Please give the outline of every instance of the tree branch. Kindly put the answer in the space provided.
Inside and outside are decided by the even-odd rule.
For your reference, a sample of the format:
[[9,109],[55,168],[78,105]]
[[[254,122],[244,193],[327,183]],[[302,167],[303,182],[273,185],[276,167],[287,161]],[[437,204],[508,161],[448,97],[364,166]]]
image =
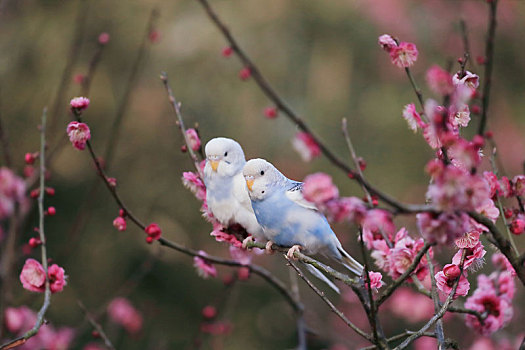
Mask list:
[[[436,281],[434,273],[434,266],[430,255],[428,251],[425,253],[428,261],[431,280],[431,295],[434,305],[434,312],[437,313],[439,312],[440,303],[438,294]],[[436,323],[435,331],[438,344],[438,350],[442,350],[445,349],[445,341],[443,327],[442,319],[438,319]]]
[[40,159],[40,178],[38,203],[39,221],[39,232],[41,243],[41,254],[42,264],[45,274],[45,282],[44,301],[42,306],[38,313],[36,322],[32,329],[31,329],[21,336],[1,346],[0,350],[7,350],[23,344],[29,339],[37,334],[44,321],[44,317],[51,302],[51,296],[50,283],[48,273],[47,250],[47,244],[44,229],[44,206],[45,184],[45,171],[46,167],[45,162],[46,138],[46,129],[47,107],[43,109],[40,130],[41,134]]
[[496,13],[498,0],[487,1],[489,8],[489,26],[486,39],[485,56],[484,84],[482,94],[482,112],[478,131],[478,135],[483,135],[486,125],[488,112],[490,92],[492,83],[492,76],[494,56],[494,48],[496,24]]
[[297,273],[314,292],[328,305],[332,312],[333,312],[349,327],[362,337],[369,341],[373,340],[371,336],[353,324],[343,313],[343,312],[336,308],[334,304],[326,297],[325,293],[319,290],[288,257],[285,254],[285,257],[288,261],[289,266],[291,266]]
[[84,305],[80,300],[77,300],[78,305],[83,312],[87,320],[98,333],[102,339],[103,339],[104,343],[108,349],[115,350],[115,348],[105,333],[100,324],[96,322],[96,321],[93,317],[88,311]]

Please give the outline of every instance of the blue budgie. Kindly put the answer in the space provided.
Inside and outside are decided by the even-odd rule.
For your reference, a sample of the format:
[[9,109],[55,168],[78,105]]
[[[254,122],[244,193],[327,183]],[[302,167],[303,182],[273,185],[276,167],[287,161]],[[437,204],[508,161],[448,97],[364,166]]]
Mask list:
[[349,255],[343,248],[324,215],[318,211],[314,204],[305,200],[302,195],[302,183],[288,179],[270,163],[262,159],[252,159],[244,165],[243,173],[251,203],[257,220],[264,230],[265,237],[269,240],[267,247],[271,247],[272,243],[290,248],[287,254],[291,259],[296,250],[303,250],[309,254],[319,253],[339,262],[356,275],[361,276],[363,269],[362,265]]

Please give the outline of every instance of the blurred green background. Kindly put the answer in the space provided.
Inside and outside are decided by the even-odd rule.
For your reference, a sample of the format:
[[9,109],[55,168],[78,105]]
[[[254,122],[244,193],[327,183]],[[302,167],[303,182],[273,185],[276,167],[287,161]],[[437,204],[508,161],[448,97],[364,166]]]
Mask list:
[[[93,148],[102,155],[109,139],[117,137],[115,156],[108,175],[116,177],[121,195],[132,211],[145,222],[159,222],[167,239],[228,258],[228,248],[209,236],[212,227],[199,216],[200,203],[180,183],[181,172],[193,169],[187,155],[179,151],[182,141],[158,74],[167,71],[175,96],[180,100],[187,127],[198,123],[203,143],[216,136],[234,137],[243,147],[248,158],[260,156],[271,161],[289,177],[300,180],[310,173],[321,170],[332,175],[342,194],[362,196],[361,190],[323,157],[304,164],[290,145],[297,128],[282,115],[271,121],[263,116],[264,107],[272,106],[252,80],[242,82],[237,75],[242,66],[235,57],[225,58],[220,53],[227,44],[197,1],[104,1],[98,0],[64,1],[4,0],[0,2],[0,114],[9,137],[17,171],[22,173],[24,153],[39,149],[38,126],[43,106],[53,107],[79,18],[86,20],[74,65],[57,113],[48,117],[56,123],[49,142],[62,139],[71,116],[67,112],[69,99],[80,94],[80,86],[73,81],[74,75],[86,73],[100,33],[107,32],[112,36],[104,50],[89,93],[91,104],[83,119],[91,126]],[[459,21],[466,20],[473,58],[483,55],[487,10],[486,1],[416,0],[305,1],[291,0],[218,0],[211,4],[272,85],[340,157],[350,160],[340,129],[343,116],[348,119],[350,133],[358,153],[367,161],[366,177],[375,185],[404,202],[423,203],[428,179],[422,168],[433,154],[420,135],[411,134],[400,114],[405,104],[417,101],[404,72],[391,64],[388,55],[377,46],[377,36],[387,33],[417,44],[420,58],[412,69],[425,97],[432,97],[423,76],[432,63],[445,67],[463,54]],[[57,215],[46,220],[49,255],[70,275],[65,291],[54,296],[48,319],[53,324],[79,328],[73,347],[79,350],[92,339],[76,300],[82,300],[91,311],[101,310],[116,296],[126,295],[144,316],[144,331],[131,337],[102,317],[101,322],[118,349],[192,349],[199,338],[203,349],[282,349],[295,347],[295,323],[291,309],[274,289],[256,276],[226,289],[221,280],[236,271],[219,266],[219,279],[203,280],[196,275],[191,258],[144,242],[144,234],[129,223],[127,232],[117,232],[111,225],[119,210],[102,185],[92,193],[92,184],[99,180],[87,152],[76,151],[68,143],[55,154],[48,184],[56,188],[56,196],[46,201],[57,208]],[[525,36],[525,1],[502,0],[500,4],[489,129],[493,131],[505,172],[510,176],[521,173],[525,154],[525,53],[522,40]],[[306,320],[314,335],[309,340],[312,349],[357,348],[364,343],[331,314],[325,304],[301,283],[301,296],[307,305]],[[154,44],[148,41],[117,136],[109,131],[129,83],[129,78],[153,7],[160,15],[154,26],[161,39]],[[234,328],[228,336],[211,337],[200,334],[201,310],[207,304],[217,305],[222,320],[230,321]],[[513,341],[523,327],[523,287],[518,286],[513,323],[493,337]],[[467,348],[477,336],[465,326],[459,315],[446,320],[445,333]],[[259,256],[254,259],[288,283],[290,275],[280,256]],[[352,320],[366,327],[362,311],[355,301],[328,293]],[[421,325],[406,322],[384,310],[384,329],[390,335]],[[335,228],[346,249],[358,256],[355,228],[343,225]],[[14,305],[27,304],[37,311],[42,296],[30,294],[16,283]],[[32,213],[19,241],[27,242],[38,219]],[[440,263],[448,262],[454,251],[436,251]],[[396,220],[415,234],[413,217]],[[473,62],[468,68],[482,77],[483,67]],[[19,272],[27,256],[20,255],[16,265]],[[525,249],[524,236],[516,238],[519,246]],[[478,118],[473,115],[472,128],[477,128]]]

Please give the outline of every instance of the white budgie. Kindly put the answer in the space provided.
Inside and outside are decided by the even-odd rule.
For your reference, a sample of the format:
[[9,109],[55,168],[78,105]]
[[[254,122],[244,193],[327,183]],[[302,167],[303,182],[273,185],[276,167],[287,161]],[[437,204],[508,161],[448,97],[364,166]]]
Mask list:
[[[208,207],[218,221],[223,225],[227,227],[234,224],[239,224],[245,228],[247,232],[252,234],[258,240],[265,241],[262,229],[255,217],[247,191],[245,181],[242,174],[242,170],[246,162],[243,150],[237,142],[228,138],[219,137],[211,140],[205,145],[206,163],[204,170],[204,182],[206,186],[206,198]],[[251,239],[248,238],[244,243]]]

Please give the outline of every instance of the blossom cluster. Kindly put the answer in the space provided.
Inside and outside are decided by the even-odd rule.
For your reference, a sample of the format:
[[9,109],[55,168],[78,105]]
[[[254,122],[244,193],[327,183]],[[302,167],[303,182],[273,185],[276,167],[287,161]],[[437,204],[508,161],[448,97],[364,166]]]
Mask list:
[[[21,350],[42,349],[69,349],[75,337],[75,329],[68,327],[55,328],[51,324],[47,323],[42,326],[37,334],[33,337],[27,340],[27,342],[16,348]],[[13,307],[6,308],[3,317],[6,330],[16,336],[21,336],[32,328],[35,324],[37,320],[37,313],[25,306],[21,306],[17,308]]]
[[484,274],[479,275],[477,279],[478,285],[472,296],[467,299],[465,303],[465,307],[476,311],[485,316],[483,322],[480,322],[478,318],[472,315],[467,315],[465,318],[467,325],[484,335],[489,335],[502,328],[509,322],[513,315],[512,300],[514,298],[515,290],[514,277],[515,273],[501,253],[493,254],[493,264],[499,269],[488,276]]
[[[30,258],[26,260],[20,275],[20,280],[24,288],[30,291],[37,292],[44,292],[45,290],[46,274],[44,268],[37,260]],[[48,267],[47,276],[49,280],[49,286],[52,293],[61,292],[66,284],[66,278],[64,269],[55,264]]]

